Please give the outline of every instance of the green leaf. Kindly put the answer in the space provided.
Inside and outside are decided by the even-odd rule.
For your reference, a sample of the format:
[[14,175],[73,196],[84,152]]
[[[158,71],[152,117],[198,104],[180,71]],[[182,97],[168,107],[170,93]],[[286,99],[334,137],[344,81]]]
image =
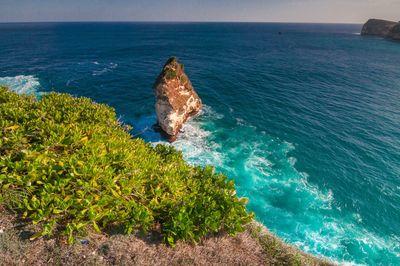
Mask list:
[[94,228],[96,232],[101,233],[101,231],[96,222],[94,220],[93,222],[93,228]]
[[215,172],[213,167],[192,167],[183,160],[182,153],[171,146],[159,145],[153,147],[141,139],[132,137],[118,120],[114,109],[84,97],[76,98],[67,94],[49,93],[38,99],[16,94],[4,87],[0,86],[0,132],[0,143],[4,150],[0,159],[0,204],[17,211],[22,216],[41,227],[43,232],[36,235],[51,234],[54,228],[64,228],[62,233],[68,237],[69,243],[73,243],[75,235],[84,233],[90,223],[97,232],[101,232],[101,228],[116,224],[124,226],[126,234],[136,229],[146,230],[156,228],[165,236],[164,241],[172,246],[179,240],[198,241],[207,234],[223,228],[227,233],[233,234],[243,229],[243,225],[250,221],[254,216],[246,211],[246,200],[237,198],[233,181],[228,180],[226,176]]
[[32,241],[38,238],[39,237],[43,236],[43,232],[37,232],[33,234],[29,239],[31,241]]

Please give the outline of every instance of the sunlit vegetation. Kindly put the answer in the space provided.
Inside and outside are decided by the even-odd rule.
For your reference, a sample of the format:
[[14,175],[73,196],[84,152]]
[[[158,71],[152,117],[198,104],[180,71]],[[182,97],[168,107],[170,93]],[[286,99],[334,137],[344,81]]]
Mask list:
[[101,233],[107,228],[113,226],[122,226],[128,235],[136,230],[158,231],[162,234],[164,241],[172,245],[179,239],[196,242],[208,234],[221,231],[231,234],[242,231],[245,224],[252,220],[253,215],[247,212],[245,207],[246,199],[236,197],[234,183],[225,176],[214,172],[213,168],[209,166],[204,168],[191,166],[184,161],[181,153],[169,146],[158,145],[154,147],[138,138],[132,138],[127,127],[119,122],[113,109],[108,106],[96,103],[87,98],[76,98],[67,94],[51,93],[44,95],[39,100],[32,96],[18,95],[4,87],[0,87],[0,207],[16,212],[26,221],[39,225],[42,230],[31,237],[32,239],[61,233],[67,237],[70,243],[91,228]]

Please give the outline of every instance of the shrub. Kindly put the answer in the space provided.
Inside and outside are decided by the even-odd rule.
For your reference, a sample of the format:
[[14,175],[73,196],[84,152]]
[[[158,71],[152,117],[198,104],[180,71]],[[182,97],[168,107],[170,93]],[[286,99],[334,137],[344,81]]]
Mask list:
[[177,74],[175,70],[171,68],[167,68],[165,71],[165,76],[167,80],[171,80],[177,77]]
[[242,230],[244,225],[252,219],[253,214],[247,213],[245,206],[246,200],[235,197],[234,183],[221,174],[214,173],[212,167],[192,167],[183,160],[181,153],[169,146],[158,145],[154,147],[138,138],[132,139],[130,135],[118,121],[114,110],[109,106],[95,103],[87,98],[75,98],[67,94],[51,93],[44,95],[39,101],[31,96],[18,95],[0,86],[0,204],[19,213],[23,218],[41,226],[42,230],[31,238],[49,235],[59,232],[66,234],[71,243],[78,234],[83,234],[89,226],[100,232],[109,226],[123,226],[128,234],[137,229],[146,230],[158,230],[163,234],[164,240],[172,245],[178,240],[182,239],[196,242],[208,233],[222,231],[232,234]]

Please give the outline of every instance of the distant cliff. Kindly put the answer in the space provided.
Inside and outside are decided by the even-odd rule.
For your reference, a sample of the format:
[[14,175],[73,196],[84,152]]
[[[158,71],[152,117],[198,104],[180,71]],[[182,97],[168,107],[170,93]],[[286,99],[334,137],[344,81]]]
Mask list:
[[361,32],[361,35],[368,36],[379,36],[393,39],[400,40],[400,21],[399,23],[391,21],[384,20],[378,19],[369,19],[364,25]]
[[392,28],[389,33],[388,36],[390,38],[396,40],[400,40],[400,22],[398,23],[393,27]]

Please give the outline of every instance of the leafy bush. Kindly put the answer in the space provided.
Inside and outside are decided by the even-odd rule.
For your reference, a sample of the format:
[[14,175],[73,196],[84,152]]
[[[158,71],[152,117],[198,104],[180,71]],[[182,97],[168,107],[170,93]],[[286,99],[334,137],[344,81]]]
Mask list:
[[95,103],[87,98],[75,98],[67,94],[49,93],[38,100],[31,96],[23,96],[15,94],[4,87],[0,87],[0,204],[19,213],[24,218],[40,225],[43,230],[32,238],[63,232],[72,243],[77,234],[83,234],[89,225],[99,232],[110,226],[123,226],[128,234],[137,229],[146,230],[160,230],[166,242],[172,245],[179,239],[197,241],[208,233],[222,231],[233,234],[243,229],[243,225],[249,222],[253,215],[246,212],[245,206],[246,200],[237,198],[233,181],[228,181],[224,175],[214,173],[212,167],[192,167],[183,160],[181,153],[169,146],[160,145],[153,147],[140,139],[132,139],[130,135],[118,121],[113,109],[105,105]]

